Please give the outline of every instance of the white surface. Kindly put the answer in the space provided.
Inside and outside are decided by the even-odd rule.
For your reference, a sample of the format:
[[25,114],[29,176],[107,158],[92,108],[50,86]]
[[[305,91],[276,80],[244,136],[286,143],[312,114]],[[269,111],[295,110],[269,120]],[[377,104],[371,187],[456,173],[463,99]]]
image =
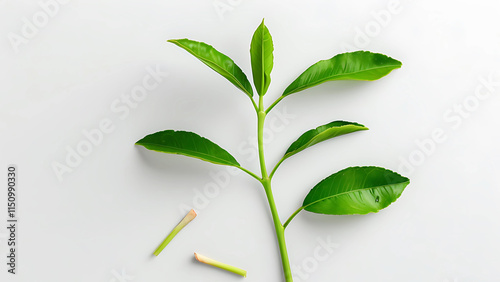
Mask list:
[[[194,262],[194,251],[248,270],[246,281],[282,281],[279,254],[263,190],[247,175],[231,176],[228,185],[206,203],[195,203],[199,216],[155,259],[149,255],[184,215],[182,207],[192,206],[206,186],[215,183],[211,174],[227,175],[226,168],[183,157],[150,152],[132,144],[146,134],[165,129],[183,129],[196,132],[221,145],[252,171],[259,171],[252,147],[256,120],[247,96],[181,49],[164,41],[173,38],[188,38],[207,42],[231,57],[250,76],[249,45],[253,32],[264,16],[275,42],[275,66],[265,104],[269,105],[294,78],[313,63],[344,51],[345,46],[384,53],[403,61],[403,68],[374,83],[331,83],[285,98],[275,110],[288,113],[287,125],[276,119],[266,152],[269,165],[273,165],[291,142],[306,130],[337,119],[361,122],[372,129],[318,145],[286,161],[273,179],[275,198],[283,221],[299,206],[310,187],[331,173],[351,165],[377,165],[396,170],[410,177],[412,181],[398,202],[378,214],[356,217],[332,217],[301,213],[286,232],[291,263],[296,274],[300,267],[307,276],[294,281],[383,282],[500,282],[499,164],[500,54],[499,1],[402,1],[387,23],[374,25],[377,11],[388,10],[389,1],[183,1],[66,1],[52,17],[15,50],[8,38],[14,33],[22,36],[23,20],[44,11],[37,2],[0,0],[0,75],[1,187],[5,187],[7,164],[18,164],[20,196],[19,260],[17,276],[7,275],[5,262],[0,264],[0,281],[147,281],[239,281],[244,279]],[[59,181],[52,167],[55,161],[64,165],[68,147],[75,149],[85,138],[82,131],[95,129],[106,118],[114,127],[89,154]],[[148,75],[147,67],[169,73],[147,96],[126,114],[121,97],[129,94]],[[416,142],[430,138],[436,129],[445,137],[414,169],[401,168],[402,160],[422,154]],[[480,100],[473,98],[476,88],[493,73],[496,83],[490,96]],[[330,255],[314,255],[320,240],[333,242],[336,247]],[[448,112],[465,101],[468,105],[467,118]],[[6,258],[5,229],[0,230],[0,254]],[[6,193],[4,188],[0,194],[0,209],[5,215]],[[369,34],[362,42],[358,31],[369,28]]]

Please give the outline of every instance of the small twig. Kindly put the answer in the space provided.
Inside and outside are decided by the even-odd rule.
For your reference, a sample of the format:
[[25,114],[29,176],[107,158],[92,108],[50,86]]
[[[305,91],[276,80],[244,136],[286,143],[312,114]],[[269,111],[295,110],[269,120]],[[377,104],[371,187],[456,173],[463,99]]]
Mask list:
[[188,213],[182,220],[171,232],[156,250],[155,249],[154,256],[158,256],[162,251],[177,234],[178,233],[190,222],[198,215],[196,213],[192,208]]
[[195,253],[194,252],[195,257],[198,261],[224,270],[246,277],[247,273],[247,271],[227,264],[223,263],[217,261],[202,255]]

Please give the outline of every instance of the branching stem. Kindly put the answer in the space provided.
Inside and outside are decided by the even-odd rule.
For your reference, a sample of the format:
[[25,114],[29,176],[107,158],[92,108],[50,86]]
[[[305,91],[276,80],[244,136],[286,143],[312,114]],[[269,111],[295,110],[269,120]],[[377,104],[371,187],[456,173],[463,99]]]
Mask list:
[[286,158],[282,158],[275,166],[272,171],[270,175],[268,176],[272,179],[273,176],[277,169],[280,165],[285,159]]
[[236,167],[238,168],[251,176],[260,182],[261,180],[261,178],[254,173],[243,167],[239,166]]
[[259,110],[259,109],[254,99],[250,97],[250,99],[256,112],[260,111]]
[[280,96],[273,104],[268,107],[265,111],[266,114],[270,112],[274,106],[276,106],[282,99],[286,97],[287,96]]
[[274,199],[271,187],[271,180],[268,175],[265,162],[263,138],[264,124],[267,112],[264,111],[263,100],[263,96],[259,96],[259,109],[257,114],[258,116],[258,140],[259,158],[262,177],[261,182],[264,188],[271,212],[279,247],[284,276],[285,276],[286,282],[293,282],[291,270],[286,245],[284,231],[284,226],[281,224]]
[[293,213],[284,224],[283,226],[285,229],[295,216],[303,210],[303,207],[300,208]]

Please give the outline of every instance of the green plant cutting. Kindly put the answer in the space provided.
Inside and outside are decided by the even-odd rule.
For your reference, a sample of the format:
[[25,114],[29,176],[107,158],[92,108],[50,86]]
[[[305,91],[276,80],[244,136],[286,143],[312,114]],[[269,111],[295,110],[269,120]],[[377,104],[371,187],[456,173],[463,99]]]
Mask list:
[[363,125],[355,122],[341,121],[334,121],[310,130],[304,133],[290,145],[278,163],[269,171],[264,156],[264,147],[263,136],[266,117],[273,108],[285,98],[293,94],[300,93],[306,95],[307,89],[326,82],[341,80],[349,80],[372,81],[380,79],[401,66],[401,62],[383,54],[361,51],[343,53],[326,60],[319,61],[308,68],[294,80],[270,106],[264,107],[264,98],[270,84],[274,57],[273,53],[274,49],[272,37],[263,20],[256,30],[251,41],[250,52],[253,82],[257,95],[247,77],[234,61],[208,44],[187,39],[168,40],[185,50],[225,78],[245,94],[250,99],[257,116],[257,132],[260,174],[255,173],[241,166],[232,155],[215,143],[193,132],[166,130],[147,135],[136,143],[150,150],[166,153],[183,155],[220,165],[231,166],[238,168],[257,180],[261,184],[266,195],[275,229],[282,265],[284,278],[288,282],[293,281],[285,239],[285,230],[296,215],[305,210],[312,213],[334,215],[350,215],[376,212],[388,206],[399,198],[405,188],[409,183],[409,179],[387,169],[373,166],[349,167],[330,175],[313,187],[306,196],[302,204],[287,220],[283,221],[279,218],[271,186],[272,179],[280,165],[289,158],[314,145],[338,136],[369,129]]
[[194,253],[196,260],[203,263],[216,267],[220,268],[233,273],[237,274],[241,276],[246,277],[247,273],[247,271],[231,265],[226,264],[196,253]]
[[178,224],[164,240],[154,252],[153,255],[158,256],[163,250],[183,228],[187,226],[197,215],[195,211],[192,208],[183,219]]

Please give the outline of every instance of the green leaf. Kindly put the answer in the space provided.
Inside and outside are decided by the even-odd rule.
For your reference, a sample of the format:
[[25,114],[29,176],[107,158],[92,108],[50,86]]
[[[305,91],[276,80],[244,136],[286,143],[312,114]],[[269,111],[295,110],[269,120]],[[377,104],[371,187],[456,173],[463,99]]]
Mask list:
[[353,52],[339,54],[328,60],[323,60],[318,62],[310,67],[305,71],[294,81],[287,87],[282,96],[286,96],[320,84],[328,81],[343,80],[359,80],[372,81],[381,78],[389,73],[393,70],[401,67],[402,63],[385,55],[366,51],[357,51]]
[[167,130],[151,134],[146,136],[137,142],[136,145],[141,145],[150,150],[166,153],[177,154],[183,155],[196,158],[216,164],[223,165],[234,166],[238,167],[240,166],[236,159],[225,150],[211,141],[192,132]]
[[187,39],[179,39],[175,40],[169,40],[167,41],[173,43],[189,52],[205,64],[220,74],[245,93],[251,98],[253,95],[253,91],[251,85],[243,71],[236,65],[232,59],[218,51],[208,44]]
[[320,142],[342,135],[362,130],[369,130],[365,126],[357,123],[352,122],[340,121],[336,121],[329,123],[310,130],[301,135],[295,142],[293,142],[284,155],[283,160],[295,154]]
[[388,206],[399,198],[405,188],[409,183],[409,179],[389,170],[378,167],[351,167],[333,174],[320,182],[311,190],[304,200],[302,208],[308,211],[316,213],[336,215],[361,214],[366,214],[372,212],[376,212]]
[[256,30],[254,34],[252,39],[250,51],[251,55],[251,61],[253,77],[254,84],[256,88],[259,95],[262,96],[266,93],[270,84],[271,80],[270,74],[273,68],[273,50],[274,50],[272,38],[270,33],[268,29],[264,24],[264,19]]

